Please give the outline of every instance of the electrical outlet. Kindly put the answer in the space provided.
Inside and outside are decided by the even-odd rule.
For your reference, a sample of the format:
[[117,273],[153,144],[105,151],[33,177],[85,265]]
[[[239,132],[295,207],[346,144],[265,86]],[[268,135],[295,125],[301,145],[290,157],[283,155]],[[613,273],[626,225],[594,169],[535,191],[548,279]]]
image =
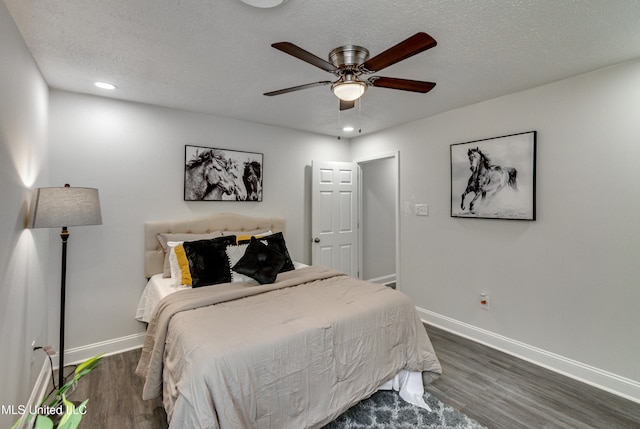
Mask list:
[[489,300],[489,295],[486,293],[481,293],[480,296],[480,304],[482,308],[488,310],[490,301]]

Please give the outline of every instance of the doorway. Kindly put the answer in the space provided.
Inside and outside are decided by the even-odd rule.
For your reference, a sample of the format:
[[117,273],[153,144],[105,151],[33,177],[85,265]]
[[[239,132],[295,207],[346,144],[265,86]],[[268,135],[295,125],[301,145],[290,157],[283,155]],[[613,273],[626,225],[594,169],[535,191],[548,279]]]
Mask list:
[[362,279],[377,283],[398,286],[399,248],[399,153],[394,153],[356,161],[359,168],[359,201],[358,205],[360,250],[359,255],[359,272]]
[[400,280],[398,270],[400,258],[399,233],[399,153],[395,152],[352,162],[312,161],[311,259],[312,265],[324,265],[344,272],[352,276],[377,283],[393,285],[400,289]]

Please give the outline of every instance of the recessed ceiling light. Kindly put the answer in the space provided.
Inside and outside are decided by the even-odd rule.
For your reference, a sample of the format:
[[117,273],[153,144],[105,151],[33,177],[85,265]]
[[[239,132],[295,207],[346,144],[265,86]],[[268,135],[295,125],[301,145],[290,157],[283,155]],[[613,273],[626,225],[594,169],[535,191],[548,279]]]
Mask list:
[[354,131],[354,127],[352,126],[345,126],[344,128],[343,126],[343,131],[347,132],[351,132]]
[[96,82],[95,81],[95,86],[102,89],[109,90],[114,90],[117,88],[116,85],[107,82],[103,82],[100,81]]
[[244,3],[254,7],[263,8],[270,8],[278,6],[284,3],[289,0],[240,0]]

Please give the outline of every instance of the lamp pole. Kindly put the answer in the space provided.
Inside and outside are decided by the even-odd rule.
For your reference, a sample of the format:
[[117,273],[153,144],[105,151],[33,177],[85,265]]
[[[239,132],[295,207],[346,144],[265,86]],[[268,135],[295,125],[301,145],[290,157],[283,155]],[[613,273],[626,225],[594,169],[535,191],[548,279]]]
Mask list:
[[60,309],[60,321],[59,344],[59,378],[58,389],[62,388],[65,382],[64,369],[64,345],[65,323],[65,308],[66,286],[66,274],[67,252],[67,242],[69,237],[69,233],[67,227],[62,227],[60,236],[62,241],[62,252],[61,275],[61,286]]
[[94,188],[72,188],[68,183],[63,187],[38,188],[33,192],[31,205],[29,211],[29,227],[34,228],[62,228],[60,235],[62,243],[61,279],[60,300],[59,351],[58,355],[59,369],[58,390],[65,384],[64,367],[64,357],[66,282],[67,246],[69,235],[68,226],[101,225],[102,221],[98,191]]

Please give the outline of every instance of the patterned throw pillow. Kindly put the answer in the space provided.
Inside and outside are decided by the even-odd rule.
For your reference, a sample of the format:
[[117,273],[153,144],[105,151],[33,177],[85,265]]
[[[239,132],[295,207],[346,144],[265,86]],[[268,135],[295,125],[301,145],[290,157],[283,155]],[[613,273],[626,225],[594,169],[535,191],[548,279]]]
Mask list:
[[261,284],[269,284],[274,283],[286,260],[283,255],[273,248],[264,244],[259,240],[254,237],[252,237],[243,257],[234,265],[232,270],[257,280]]

